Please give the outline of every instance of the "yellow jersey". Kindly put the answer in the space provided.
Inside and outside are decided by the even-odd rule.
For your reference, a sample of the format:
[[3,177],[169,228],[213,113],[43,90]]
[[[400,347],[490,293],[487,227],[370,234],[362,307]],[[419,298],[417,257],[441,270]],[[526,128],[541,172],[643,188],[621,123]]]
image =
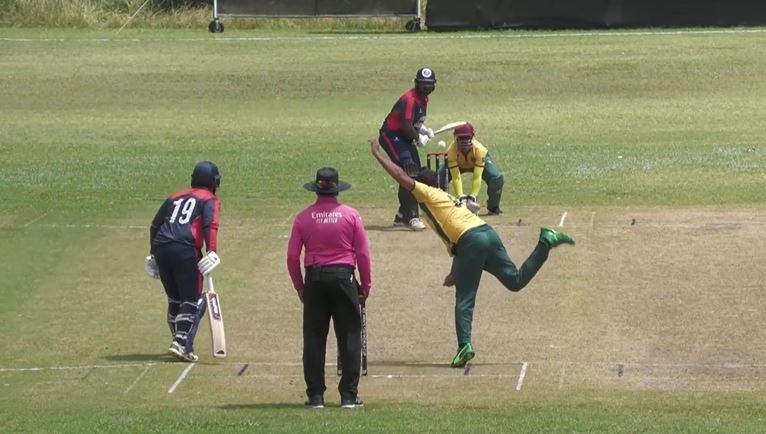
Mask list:
[[460,152],[456,139],[452,141],[447,150],[447,165],[452,181],[453,192],[458,196],[463,195],[463,189],[462,180],[460,176],[461,173],[471,171],[473,175],[470,194],[477,198],[481,188],[481,181],[488,151],[475,137],[472,141],[472,150],[467,155]]
[[432,228],[445,245],[450,255],[453,256],[453,248],[463,234],[471,229],[486,224],[483,220],[471,212],[457,198],[442,190],[416,181],[412,194],[420,204],[421,214],[428,226]]
[[451,169],[457,166],[462,172],[471,170],[477,167],[484,167],[486,156],[488,152],[487,148],[481,144],[478,140],[472,138],[473,147],[471,151],[466,155],[460,152],[456,140],[453,140],[450,144],[447,150],[447,166]]

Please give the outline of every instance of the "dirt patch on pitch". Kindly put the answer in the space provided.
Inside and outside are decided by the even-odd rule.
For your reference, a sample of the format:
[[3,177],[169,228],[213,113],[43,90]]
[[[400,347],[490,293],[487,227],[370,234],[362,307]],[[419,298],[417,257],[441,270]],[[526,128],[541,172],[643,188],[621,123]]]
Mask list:
[[[522,388],[562,389],[580,387],[643,389],[722,389],[741,390],[766,387],[766,367],[760,364],[766,349],[766,333],[761,325],[766,299],[763,282],[766,220],[762,210],[741,208],[585,208],[575,209],[526,207],[506,215],[485,218],[498,231],[514,261],[520,265],[538,241],[539,226],[561,227],[577,239],[577,245],[557,248],[529,287],[518,293],[508,292],[493,276],[484,273],[475,310],[473,341],[477,354],[467,375],[478,374],[504,382],[504,388],[517,384],[521,364],[529,364]],[[443,376],[463,376],[448,367],[457,346],[454,329],[454,289],[440,285],[451,263],[443,245],[431,231],[417,232],[391,228],[392,210],[362,209],[373,254],[373,292],[368,304],[370,375],[366,388],[388,378],[408,378],[415,391]],[[237,334],[231,339],[232,351],[240,360],[280,363],[301,363],[301,306],[292,288],[284,264],[286,246],[292,220],[287,218],[267,224],[240,225],[248,230],[225,231],[228,266],[220,284],[229,286],[227,328]],[[333,365],[336,351],[331,335],[327,361]],[[250,268],[251,274],[234,274]]]

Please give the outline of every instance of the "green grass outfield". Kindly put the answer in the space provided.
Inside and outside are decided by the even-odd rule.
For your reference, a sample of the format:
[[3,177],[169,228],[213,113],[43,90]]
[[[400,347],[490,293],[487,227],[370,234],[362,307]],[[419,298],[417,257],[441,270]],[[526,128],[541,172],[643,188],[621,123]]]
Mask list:
[[[424,374],[416,381],[363,378],[360,392],[368,405],[359,412],[304,411],[300,358],[300,311],[283,264],[291,217],[312,200],[302,187],[322,165],[334,165],[353,187],[340,198],[361,211],[368,224],[387,225],[394,216],[396,187],[370,156],[368,142],[399,95],[410,87],[417,68],[428,64],[436,71],[438,83],[429,105],[428,126],[466,119],[473,122],[507,181],[502,205],[512,222],[521,214],[541,217],[550,209],[642,210],[747,209],[757,218],[766,210],[766,148],[762,145],[766,75],[765,29],[752,28],[681,31],[424,33],[420,34],[227,31],[216,35],[199,31],[109,31],[0,29],[0,241],[3,250],[0,319],[5,329],[0,360],[0,431],[71,432],[255,432],[764,432],[763,385],[711,388],[622,387],[591,383],[562,388],[554,375],[538,380],[532,362],[527,385],[516,391],[518,368],[479,379]],[[195,161],[213,159],[222,170],[221,291],[231,355],[222,365],[201,350],[201,361],[173,393],[167,393],[186,366],[163,357],[168,342],[161,288],[142,274],[150,221],[165,195],[186,186]],[[381,339],[438,343],[436,353],[414,343],[411,352],[446,362],[452,356],[451,318],[430,318],[444,330],[429,338],[395,327],[377,332]],[[371,347],[371,370],[386,374],[389,361],[408,361],[408,353],[390,353]],[[380,304],[379,321],[414,307],[394,299]],[[613,361],[587,340],[592,362]],[[524,330],[525,323],[499,322],[494,329]],[[335,380],[328,368],[328,397]],[[758,349],[766,338],[751,336]],[[391,274],[391,270],[375,269],[376,276]],[[734,355],[729,362],[752,363]],[[673,287],[660,278],[653,285]],[[521,353],[509,363],[527,360]],[[763,243],[762,231],[751,242]]]

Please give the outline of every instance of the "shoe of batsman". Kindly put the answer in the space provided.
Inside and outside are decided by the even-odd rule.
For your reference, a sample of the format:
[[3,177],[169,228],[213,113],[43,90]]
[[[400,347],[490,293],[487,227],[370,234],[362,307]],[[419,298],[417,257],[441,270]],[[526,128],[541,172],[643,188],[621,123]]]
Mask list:
[[206,276],[213,272],[216,268],[220,265],[221,261],[220,257],[214,252],[209,252],[207,256],[203,257],[198,263],[198,268],[201,274]]

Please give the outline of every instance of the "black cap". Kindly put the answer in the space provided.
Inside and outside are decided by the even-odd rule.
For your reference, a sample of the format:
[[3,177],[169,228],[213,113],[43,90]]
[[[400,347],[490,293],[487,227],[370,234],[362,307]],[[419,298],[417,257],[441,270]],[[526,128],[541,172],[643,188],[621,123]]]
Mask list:
[[316,174],[316,180],[312,182],[308,182],[304,186],[305,189],[321,194],[328,194],[337,193],[348,189],[352,186],[345,182],[339,180],[338,170],[329,167],[319,168]]

